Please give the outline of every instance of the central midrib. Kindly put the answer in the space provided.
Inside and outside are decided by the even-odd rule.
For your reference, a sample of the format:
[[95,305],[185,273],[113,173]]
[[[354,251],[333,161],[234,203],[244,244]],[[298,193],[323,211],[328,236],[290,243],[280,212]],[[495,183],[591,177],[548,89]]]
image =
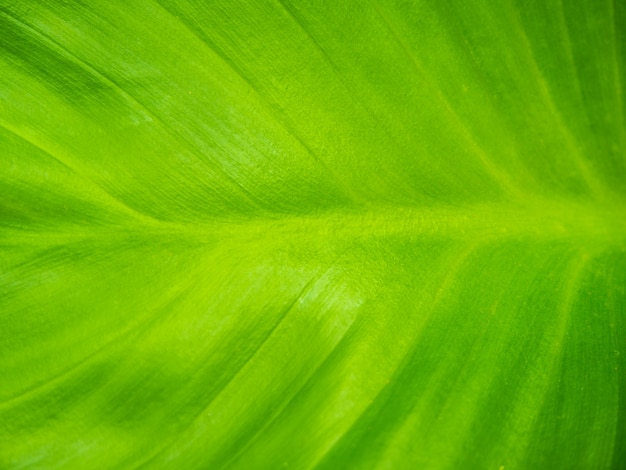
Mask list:
[[464,239],[515,237],[564,238],[587,240],[597,243],[621,244],[626,242],[626,207],[618,204],[610,207],[578,203],[554,203],[543,202],[521,206],[498,204],[487,204],[462,207],[430,207],[420,208],[386,207],[379,206],[365,210],[343,210],[311,215],[250,219],[238,222],[223,221],[186,227],[194,232],[216,232],[226,237],[247,239],[273,237],[278,239],[295,236],[302,240],[313,237],[320,238],[358,238],[396,236],[437,236]]

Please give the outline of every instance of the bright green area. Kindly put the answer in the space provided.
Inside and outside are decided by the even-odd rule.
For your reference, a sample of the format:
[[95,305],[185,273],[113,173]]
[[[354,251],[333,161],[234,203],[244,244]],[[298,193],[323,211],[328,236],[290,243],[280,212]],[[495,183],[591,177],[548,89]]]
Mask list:
[[494,469],[624,469],[626,462],[626,3],[621,0],[218,0],[0,1],[0,469]]

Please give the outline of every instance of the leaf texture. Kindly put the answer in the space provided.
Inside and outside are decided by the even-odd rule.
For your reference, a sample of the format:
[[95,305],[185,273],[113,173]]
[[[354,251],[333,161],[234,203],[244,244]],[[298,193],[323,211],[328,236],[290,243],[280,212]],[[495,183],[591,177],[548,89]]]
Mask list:
[[618,0],[450,0],[293,1],[289,0],[155,0],[27,1],[0,1],[0,468],[15,469],[623,469],[626,456],[626,4]]

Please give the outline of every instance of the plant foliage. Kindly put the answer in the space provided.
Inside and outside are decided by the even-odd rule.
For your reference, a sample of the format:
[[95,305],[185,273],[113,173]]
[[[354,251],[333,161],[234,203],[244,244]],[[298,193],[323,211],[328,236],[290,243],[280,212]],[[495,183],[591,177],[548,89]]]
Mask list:
[[626,7],[623,0],[216,0],[4,0],[0,2],[0,468],[21,469],[620,469],[626,465]]

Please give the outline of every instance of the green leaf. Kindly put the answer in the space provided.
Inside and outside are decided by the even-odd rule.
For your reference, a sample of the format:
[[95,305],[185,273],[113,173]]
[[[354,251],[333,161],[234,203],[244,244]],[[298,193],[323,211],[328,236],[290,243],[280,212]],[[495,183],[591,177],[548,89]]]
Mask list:
[[28,1],[0,2],[0,467],[8,469],[501,469],[621,469],[626,461],[626,5],[621,0],[399,0],[345,1],[244,0]]

